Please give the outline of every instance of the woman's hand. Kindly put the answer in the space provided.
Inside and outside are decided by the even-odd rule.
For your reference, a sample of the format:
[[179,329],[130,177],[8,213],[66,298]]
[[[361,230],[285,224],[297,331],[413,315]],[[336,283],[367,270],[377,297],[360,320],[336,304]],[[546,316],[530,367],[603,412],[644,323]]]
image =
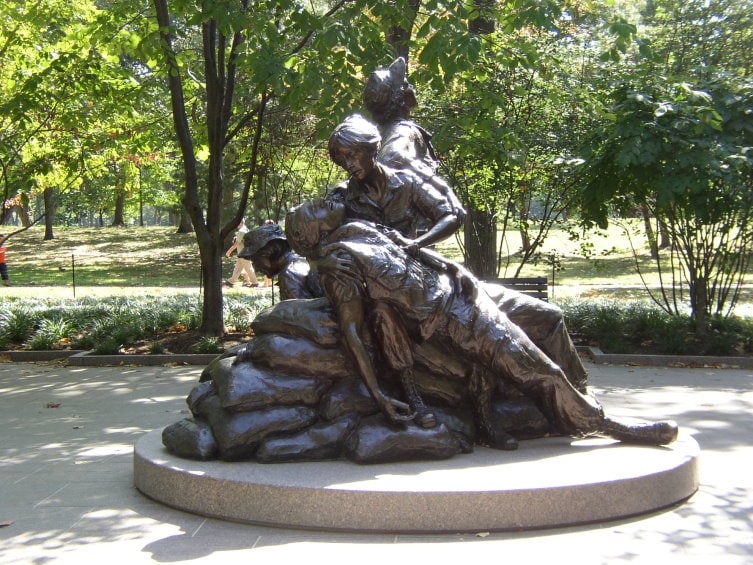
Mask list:
[[392,423],[401,423],[413,420],[416,415],[411,409],[409,405],[385,394],[382,394],[378,401],[379,406]]
[[462,266],[453,262],[448,262],[448,272],[452,275],[456,292],[464,295],[475,301],[478,296],[478,286],[477,281],[473,275],[466,269]]
[[412,240],[407,240],[408,243],[402,245],[403,250],[410,256],[416,258],[418,255],[420,250],[420,246],[415,240],[411,241]]
[[317,258],[315,262],[318,268],[328,271],[350,271],[354,264],[350,256],[344,252],[340,250],[327,253],[327,249],[326,246],[323,250],[325,254]]

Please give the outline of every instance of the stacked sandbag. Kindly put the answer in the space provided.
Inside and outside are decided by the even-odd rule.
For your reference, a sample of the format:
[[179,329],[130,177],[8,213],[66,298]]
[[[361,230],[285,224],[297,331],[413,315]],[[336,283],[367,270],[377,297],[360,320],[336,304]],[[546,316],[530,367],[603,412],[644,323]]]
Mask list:
[[[443,459],[471,450],[477,440],[476,427],[467,392],[468,369],[440,346],[425,344],[415,346],[415,385],[437,417],[438,425],[427,430],[412,422],[391,424],[379,410],[339,342],[339,331],[329,304],[325,299],[284,300],[260,314],[254,322],[255,337],[244,347],[228,355],[220,356],[203,371],[201,381],[189,394],[187,401],[192,416],[165,428],[162,435],[164,446],[177,455],[193,459],[254,460],[266,463],[346,458],[359,463]],[[510,422],[524,431],[526,436],[548,433],[547,423],[530,403],[514,395],[517,409],[507,408],[510,403],[501,393],[498,404],[503,415],[510,416]],[[390,374],[371,345],[373,361],[384,381],[379,383],[387,393],[399,398],[403,395],[397,378],[389,379]]]

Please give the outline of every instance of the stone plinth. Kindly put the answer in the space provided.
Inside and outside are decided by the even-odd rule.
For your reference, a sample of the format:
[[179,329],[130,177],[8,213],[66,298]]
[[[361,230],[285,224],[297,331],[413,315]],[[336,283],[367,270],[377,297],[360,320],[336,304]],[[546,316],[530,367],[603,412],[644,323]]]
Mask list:
[[540,528],[596,522],[641,514],[671,506],[690,497],[698,488],[698,445],[692,437],[681,433],[678,441],[666,447],[649,447],[623,444],[607,439],[546,438],[520,442],[518,451],[507,452],[478,448],[474,452],[443,461],[361,465],[346,461],[282,464],[247,462],[191,461],[171,455],[161,444],[161,429],[144,435],[135,445],[134,468],[135,486],[144,494],[167,505],[194,513],[235,521],[296,528],[406,533],[419,532],[481,532]]

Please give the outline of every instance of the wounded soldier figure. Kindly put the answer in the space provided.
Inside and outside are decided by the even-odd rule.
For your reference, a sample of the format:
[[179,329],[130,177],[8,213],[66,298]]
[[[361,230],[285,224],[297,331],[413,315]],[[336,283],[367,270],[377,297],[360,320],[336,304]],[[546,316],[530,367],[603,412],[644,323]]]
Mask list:
[[[364,221],[347,221],[344,206],[339,202],[318,200],[304,203],[288,212],[285,232],[292,248],[318,266],[321,286],[334,311],[340,330],[343,345],[377,405],[390,420],[398,422],[414,417],[408,404],[385,393],[366,346],[368,310],[383,303],[396,313],[411,339],[420,343],[430,339],[441,344],[470,365],[479,365],[492,380],[513,383],[526,397],[531,399],[557,432],[572,436],[605,435],[626,442],[660,445],[675,441],[678,427],[673,421],[626,423],[606,415],[595,398],[574,388],[560,368],[538,348],[520,328],[511,322],[486,293],[478,291],[478,282],[467,270],[424,248],[414,257],[404,250],[399,235]],[[490,445],[506,449],[516,447],[491,411],[489,394],[476,394],[473,399],[480,426]]]

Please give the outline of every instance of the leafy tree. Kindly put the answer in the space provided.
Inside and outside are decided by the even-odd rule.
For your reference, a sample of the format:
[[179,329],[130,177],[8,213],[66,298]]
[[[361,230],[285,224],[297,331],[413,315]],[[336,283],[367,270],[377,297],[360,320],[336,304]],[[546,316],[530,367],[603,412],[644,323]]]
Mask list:
[[638,206],[650,212],[658,229],[668,234],[670,246],[665,256],[654,254],[664,284],[658,293],[651,293],[654,300],[669,312],[679,312],[688,301],[698,334],[706,332],[710,315],[728,315],[737,300],[743,278],[749,267],[753,233],[751,229],[753,124],[750,109],[753,101],[747,54],[753,45],[749,27],[738,24],[750,19],[751,2],[677,2],[669,0],[648,4],[646,36],[652,39],[654,57],[629,58],[623,75],[613,91],[613,104],[605,111],[606,124],[595,131],[586,154],[588,182],[584,183],[581,198],[587,220],[605,225],[611,213],[627,213]]
[[[134,44],[126,23],[118,22],[110,9],[115,2],[104,2],[100,9],[91,0],[45,0],[37,3],[5,3],[0,17],[9,24],[0,49],[2,104],[0,111],[3,122],[0,135],[0,159],[2,163],[4,200],[31,205],[36,194],[44,194],[43,213],[36,212],[39,218],[45,217],[46,238],[52,238],[52,222],[58,208],[66,206],[60,196],[89,187],[108,177],[113,168],[125,173],[135,160],[148,160],[147,156],[166,145],[154,139],[159,128],[145,126],[159,121],[153,116],[159,112],[138,65],[133,65]],[[116,176],[122,189],[134,184],[127,175]],[[118,200],[110,198],[107,205],[112,210]],[[98,198],[98,205],[103,206],[107,200]]]
[[[613,48],[618,52],[635,31],[635,26],[623,25],[619,15],[602,9],[597,3],[553,3],[517,2],[497,6],[478,3],[487,24],[478,27],[486,33],[479,35],[476,62],[462,68],[447,91],[437,93],[421,116],[436,131],[435,143],[444,160],[442,169],[469,209],[464,236],[465,263],[480,277],[496,277],[500,268],[513,267],[516,277],[527,262],[536,259],[548,231],[572,208],[578,182],[578,149],[582,139],[598,118],[595,100],[604,90],[602,86],[607,79],[599,58],[610,59]],[[510,230],[519,230],[523,244],[521,249],[510,249],[504,236]],[[498,246],[498,229],[502,234]]]
[[678,312],[682,309],[683,286],[687,284],[691,313],[699,333],[706,331],[709,315],[728,315],[736,302],[741,284],[750,264],[753,239],[753,120],[749,110],[753,101],[753,83],[720,80],[696,90],[684,83],[659,87],[641,92],[623,89],[615,106],[613,123],[599,131],[588,165],[591,174],[582,196],[587,217],[604,226],[608,220],[608,202],[624,214],[637,203],[646,206],[662,229],[668,233],[671,244],[668,258],[657,256],[656,265],[665,283],[659,293],[652,293],[654,300],[668,311]]
[[[289,106],[296,108],[309,107],[314,115],[342,116],[358,88],[354,82],[362,65],[386,52],[380,29],[373,24],[362,3],[341,1],[328,8],[306,7],[291,1],[250,3],[246,0],[208,1],[199,6],[189,3],[153,0],[166,79],[170,89],[174,123],[184,169],[184,188],[183,203],[193,222],[200,251],[205,289],[202,331],[208,335],[222,335],[222,258],[226,239],[243,217],[259,173],[260,148],[267,112]],[[239,181],[226,178],[228,155],[245,160],[243,176]],[[240,133],[248,128],[250,147],[231,149]],[[241,187],[236,201],[228,197],[232,185]],[[200,45],[200,57],[195,58],[190,47]],[[225,207],[229,203],[235,204],[229,212]]]

